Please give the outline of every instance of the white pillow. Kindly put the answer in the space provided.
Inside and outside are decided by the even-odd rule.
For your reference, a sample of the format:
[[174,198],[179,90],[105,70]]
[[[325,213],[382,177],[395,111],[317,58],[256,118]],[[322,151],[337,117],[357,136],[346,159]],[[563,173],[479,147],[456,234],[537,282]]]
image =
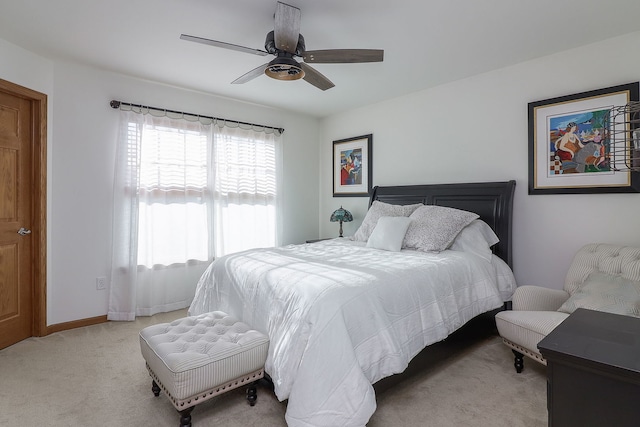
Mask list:
[[408,228],[412,220],[409,217],[400,216],[396,217],[380,217],[365,246],[390,251],[400,251],[402,247],[402,243]]
[[421,250],[427,252],[439,252],[448,248],[460,231],[480,216],[471,212],[435,205],[424,205],[415,210],[410,216],[413,220],[408,229],[404,240],[403,247],[413,249]]
[[491,247],[500,241],[489,225],[477,218],[464,228],[457,236],[454,240],[449,249],[456,251],[460,251],[475,254],[491,262],[492,256]]
[[599,272],[593,272],[588,277],[580,286],[563,304],[557,311],[571,313],[578,308],[582,308],[636,317],[640,317],[640,282],[627,279],[620,276],[616,276]]
[[384,217],[407,217],[423,204],[404,205],[393,205],[375,200],[372,204],[367,213],[362,223],[354,235],[352,240],[367,242],[376,225],[379,218]]

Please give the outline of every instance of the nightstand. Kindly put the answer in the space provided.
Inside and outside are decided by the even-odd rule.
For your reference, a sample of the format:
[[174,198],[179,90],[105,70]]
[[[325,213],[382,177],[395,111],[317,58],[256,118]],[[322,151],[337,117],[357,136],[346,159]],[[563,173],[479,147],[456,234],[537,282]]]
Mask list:
[[313,243],[325,240],[329,240],[333,238],[320,238],[318,239],[314,239],[306,240],[306,243]]

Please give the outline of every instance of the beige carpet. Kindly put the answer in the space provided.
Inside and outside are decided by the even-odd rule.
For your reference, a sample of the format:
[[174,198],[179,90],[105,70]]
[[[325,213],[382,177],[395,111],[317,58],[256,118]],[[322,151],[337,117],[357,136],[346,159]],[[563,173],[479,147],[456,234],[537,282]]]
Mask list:
[[[155,398],[150,390],[151,382],[139,351],[138,332],[147,325],[166,322],[186,315],[184,310],[127,322],[113,322],[61,332],[42,338],[31,338],[0,351],[0,426],[179,426],[178,415],[164,395]],[[547,425],[545,367],[525,359],[525,371],[516,375],[511,351],[504,346],[487,319],[469,325],[460,332],[418,356],[405,375],[384,380],[376,384],[378,408],[367,427],[446,427],[471,426],[538,427]],[[245,426],[284,427],[285,403],[279,403],[267,386],[258,389],[258,403],[252,408],[245,402],[243,389],[234,391],[197,406],[192,414],[194,427],[203,426],[239,427]]]

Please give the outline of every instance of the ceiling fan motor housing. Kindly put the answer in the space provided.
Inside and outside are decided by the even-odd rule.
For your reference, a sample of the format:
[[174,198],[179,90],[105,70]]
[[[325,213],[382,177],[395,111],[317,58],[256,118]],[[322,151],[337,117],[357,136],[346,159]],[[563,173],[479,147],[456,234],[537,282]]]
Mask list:
[[[275,38],[274,31],[270,31],[266,36],[265,45],[265,50],[270,54],[276,55],[282,51],[277,48],[275,44]],[[305,51],[305,41],[303,36],[299,33],[296,49],[293,55],[298,56],[302,56]]]
[[279,80],[297,80],[302,78],[306,75],[297,61],[293,59],[293,55],[301,56],[304,52],[305,46],[304,37],[299,33],[296,49],[294,53],[287,52],[276,47],[275,40],[274,31],[270,31],[266,36],[265,45],[265,50],[269,53],[278,56],[268,64],[265,70],[265,74],[270,77]]

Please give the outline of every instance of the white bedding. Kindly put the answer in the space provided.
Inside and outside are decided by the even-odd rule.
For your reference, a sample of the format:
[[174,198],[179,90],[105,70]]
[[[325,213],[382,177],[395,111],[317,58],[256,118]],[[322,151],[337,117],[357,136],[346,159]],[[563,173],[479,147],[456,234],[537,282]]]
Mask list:
[[403,371],[413,357],[428,345],[442,340],[475,316],[499,307],[510,298],[516,286],[512,271],[495,255],[491,263],[476,255],[447,250],[437,254],[414,251],[391,252],[366,247],[364,243],[340,238],[309,244],[253,250],[225,256],[214,261],[201,278],[189,314],[194,315],[219,309],[233,315],[269,336],[271,342],[265,369],[273,380],[277,397],[288,401],[286,420],[290,427],[312,427],[365,426],[375,409],[376,403],[372,384],[385,377]]

